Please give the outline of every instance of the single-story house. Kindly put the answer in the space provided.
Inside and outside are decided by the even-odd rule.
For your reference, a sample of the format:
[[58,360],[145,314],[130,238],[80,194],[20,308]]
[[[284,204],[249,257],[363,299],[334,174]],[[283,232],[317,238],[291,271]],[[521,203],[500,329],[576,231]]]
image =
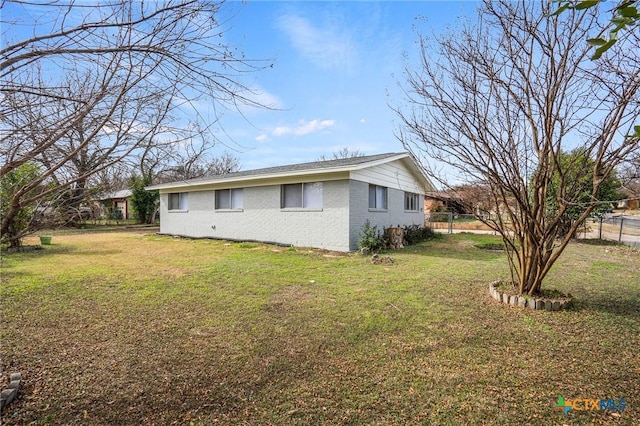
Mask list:
[[433,190],[431,183],[408,153],[388,153],[382,154],[274,167],[230,173],[212,177],[152,185],[146,190],[160,190],[160,233],[179,236],[247,241],[258,241],[339,251],[352,251],[358,248],[359,236],[367,220],[381,231],[385,227],[424,224],[423,200],[425,192]]
[[132,191],[128,189],[120,190],[101,194],[96,198],[99,203],[99,217],[111,219],[129,219],[133,218],[133,214],[130,200],[132,196]]

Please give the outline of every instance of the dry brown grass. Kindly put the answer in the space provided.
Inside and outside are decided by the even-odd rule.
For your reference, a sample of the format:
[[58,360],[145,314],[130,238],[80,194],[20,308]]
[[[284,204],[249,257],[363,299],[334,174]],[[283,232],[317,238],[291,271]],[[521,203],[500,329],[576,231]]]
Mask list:
[[[640,424],[640,366],[637,349],[640,342],[640,254],[629,248],[573,243],[547,284],[577,297],[576,309],[561,313],[535,312],[499,305],[487,295],[488,281],[509,278],[503,254],[473,247],[491,236],[453,235],[389,254],[394,264],[374,265],[365,257],[312,250],[277,248],[260,244],[178,239],[138,233],[55,235],[54,245],[43,251],[8,255],[3,257],[1,358],[4,373],[20,371],[25,379],[22,394],[2,415],[3,424],[493,424]],[[624,411],[561,412],[553,406],[559,398],[626,398],[629,407]]]

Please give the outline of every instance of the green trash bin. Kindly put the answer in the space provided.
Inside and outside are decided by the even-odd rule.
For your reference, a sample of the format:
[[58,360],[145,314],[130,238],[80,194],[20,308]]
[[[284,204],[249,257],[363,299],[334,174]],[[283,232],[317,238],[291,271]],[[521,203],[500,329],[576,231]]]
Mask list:
[[40,239],[41,245],[50,245],[51,243],[52,237],[50,236],[40,236]]

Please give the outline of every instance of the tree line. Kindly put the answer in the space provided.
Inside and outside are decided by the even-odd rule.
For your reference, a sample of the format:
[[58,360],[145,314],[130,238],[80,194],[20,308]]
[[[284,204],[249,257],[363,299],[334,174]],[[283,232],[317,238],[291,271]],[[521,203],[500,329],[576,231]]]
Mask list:
[[3,0],[2,27],[4,44],[1,50],[0,73],[2,104],[0,108],[2,199],[1,242],[13,245],[39,227],[47,225],[37,213],[53,207],[73,212],[92,194],[133,175],[149,180],[186,178],[214,172],[219,167],[237,167],[229,154],[218,159],[210,157],[213,147],[221,144],[215,127],[219,113],[246,105],[266,107],[255,102],[251,90],[243,84],[243,76],[269,65],[267,61],[246,59],[239,49],[227,44],[222,36],[230,27],[231,15],[221,1],[183,0],[136,2],[108,1],[89,6],[79,1],[53,1],[37,5],[27,1]]

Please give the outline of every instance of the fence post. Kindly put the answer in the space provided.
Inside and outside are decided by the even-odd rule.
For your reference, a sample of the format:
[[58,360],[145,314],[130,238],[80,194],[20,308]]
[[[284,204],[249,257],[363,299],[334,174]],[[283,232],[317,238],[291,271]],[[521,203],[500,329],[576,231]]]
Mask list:
[[452,232],[452,228],[453,214],[454,213],[450,212],[448,214],[448,233],[451,234]]
[[602,216],[600,216],[599,219],[599,226],[598,239],[602,239],[603,220],[605,218]]
[[623,228],[624,217],[621,217],[620,223],[620,227],[619,234],[618,244],[621,244],[621,240]]

